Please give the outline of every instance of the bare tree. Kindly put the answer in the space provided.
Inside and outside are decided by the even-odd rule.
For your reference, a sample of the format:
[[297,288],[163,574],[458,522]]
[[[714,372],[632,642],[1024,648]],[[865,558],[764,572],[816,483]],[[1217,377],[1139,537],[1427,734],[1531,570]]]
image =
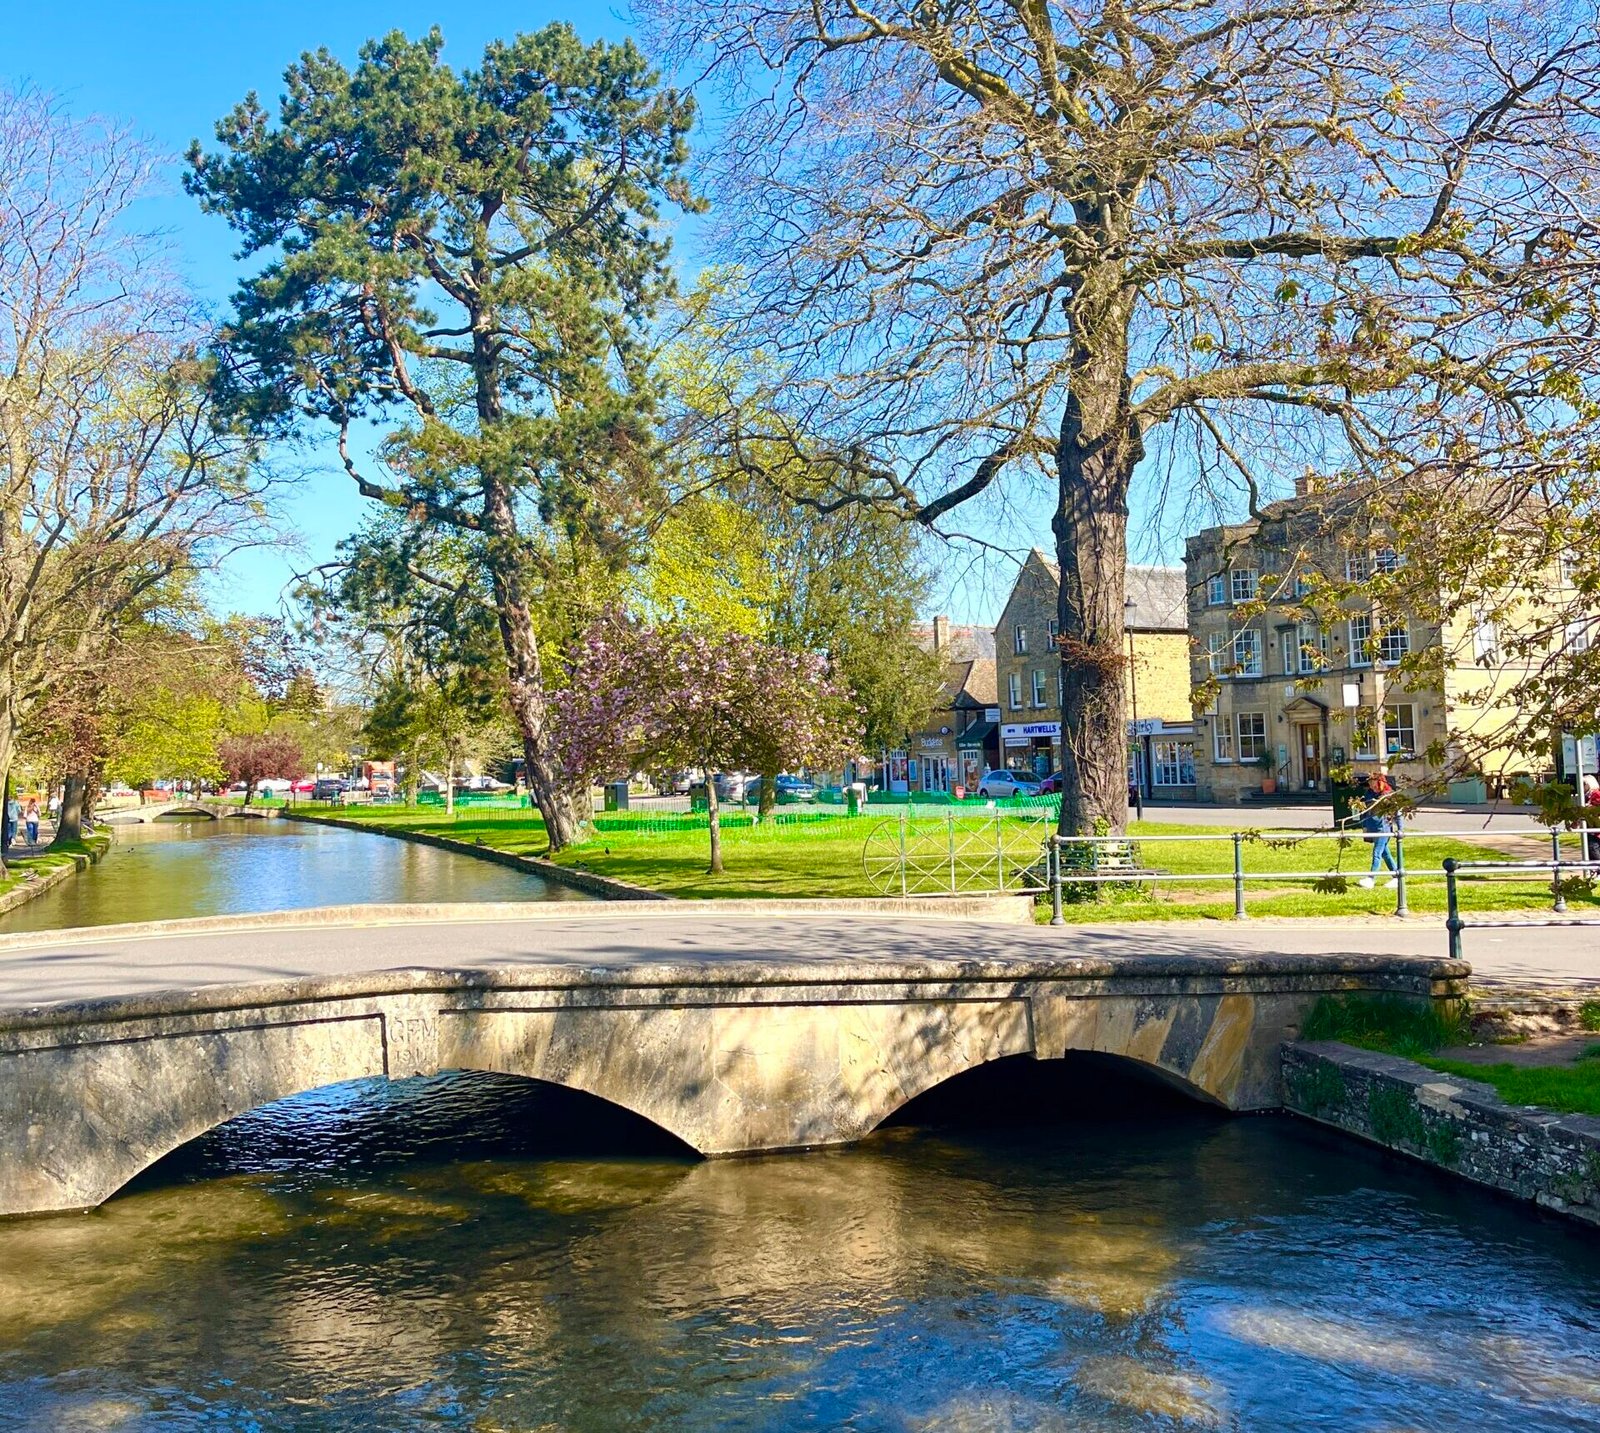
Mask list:
[[0,778],[10,770],[20,727],[44,695],[69,680],[86,694],[122,623],[159,603],[165,584],[267,534],[262,500],[269,482],[250,445],[214,424],[200,345],[204,340],[188,300],[168,271],[161,242],[131,228],[130,208],[150,187],[155,160],[128,134],[96,122],[73,122],[39,94],[0,92]]
[[1394,485],[1425,469],[1528,450],[1576,412],[1549,374],[1586,393],[1595,374],[1595,108],[1600,62],[1592,7],[1516,0],[1474,6],[1371,0],[700,0],[642,0],[649,21],[675,60],[702,60],[725,79],[731,117],[710,188],[720,207],[725,255],[741,276],[723,320],[781,372],[755,413],[775,405],[792,420],[757,433],[735,414],[728,422],[734,446],[825,429],[840,483],[826,501],[876,503],[927,525],[1036,465],[1054,478],[1063,678],[1064,831],[1126,821],[1122,630],[1130,483],[1149,455],[1194,484],[1225,473],[1256,511],[1291,472],[1309,467]]

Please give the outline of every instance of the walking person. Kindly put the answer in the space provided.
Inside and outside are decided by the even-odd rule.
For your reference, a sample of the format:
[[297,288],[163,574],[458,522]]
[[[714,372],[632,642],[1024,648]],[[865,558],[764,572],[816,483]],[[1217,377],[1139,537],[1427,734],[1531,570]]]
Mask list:
[[22,810],[20,803],[14,795],[7,796],[5,808],[4,845],[8,849],[15,841],[21,820]]
[[23,817],[25,823],[28,843],[30,847],[37,846],[39,838],[40,816],[40,809],[38,800],[36,796],[30,797],[24,810]]
[[1600,862],[1600,778],[1586,772],[1581,779],[1581,795],[1584,808],[1584,825],[1586,830],[1585,861],[1591,863]]
[[[1359,818],[1365,839],[1373,846],[1370,871],[1357,882],[1360,887],[1370,889],[1376,885],[1381,863],[1391,874],[1397,870],[1397,864],[1390,850],[1391,837],[1398,828],[1397,818],[1380,809],[1384,798],[1392,793],[1392,788],[1383,773],[1374,773],[1364,778],[1357,799],[1360,804]],[[1385,888],[1393,884],[1393,875],[1389,874],[1382,883]]]

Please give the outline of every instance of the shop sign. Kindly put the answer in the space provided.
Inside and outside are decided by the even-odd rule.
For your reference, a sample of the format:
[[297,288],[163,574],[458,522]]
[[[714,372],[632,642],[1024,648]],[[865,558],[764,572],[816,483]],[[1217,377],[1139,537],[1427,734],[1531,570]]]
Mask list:
[[1008,723],[1002,727],[1002,736],[1007,744],[1020,744],[1036,738],[1055,738],[1060,736],[1060,722],[1039,722],[1037,723]]

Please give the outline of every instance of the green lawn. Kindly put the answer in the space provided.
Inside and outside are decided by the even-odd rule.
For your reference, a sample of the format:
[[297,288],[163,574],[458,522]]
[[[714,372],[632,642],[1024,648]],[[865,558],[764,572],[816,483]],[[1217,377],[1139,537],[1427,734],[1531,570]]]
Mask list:
[[[594,837],[559,853],[554,860],[684,897],[864,897],[898,892],[892,880],[882,886],[869,879],[863,852],[871,835],[877,863],[894,858],[899,814],[877,808],[850,819],[829,808],[781,807],[776,821],[752,825],[748,814],[736,810],[724,816],[724,875],[707,875],[708,836],[693,817],[646,811],[598,814]],[[1243,843],[1246,873],[1286,872],[1287,880],[1247,884],[1247,905],[1251,915],[1309,917],[1392,914],[1395,890],[1355,886],[1370,860],[1365,842],[1327,837],[1273,836]],[[388,829],[425,831],[520,854],[542,855],[547,844],[542,823],[530,809],[465,807],[448,817],[442,807],[328,808],[302,802],[301,808]],[[1102,887],[1100,896],[1067,904],[1065,914],[1074,922],[1232,918],[1232,881],[1186,881]],[[1145,821],[1131,828],[1142,866],[1189,876],[1232,872],[1233,841],[1213,827]],[[1462,904],[1469,911],[1547,908],[1549,889],[1537,878],[1463,881]],[[1459,839],[1408,837],[1406,856],[1409,870],[1437,869],[1444,858],[1498,859],[1500,853]],[[909,817],[913,850],[938,879],[950,828],[945,810],[933,809]],[[1010,872],[1028,865],[1044,826],[1019,816],[1007,821]],[[1409,904],[1417,913],[1444,913],[1444,880],[1415,874],[1408,881]],[[982,844],[994,829],[988,816],[960,812],[953,818],[959,864],[966,843]],[[1568,896],[1572,907],[1600,905],[1591,893]],[[1167,843],[1151,837],[1188,836],[1204,839]]]
[[1466,1025],[1442,1017],[1432,1008],[1394,998],[1324,998],[1312,1009],[1302,1029],[1302,1039],[1328,1040],[1395,1054],[1454,1077],[1487,1083],[1508,1103],[1600,1116],[1600,1044],[1590,1046],[1576,1063],[1543,1065],[1479,1064],[1439,1057],[1435,1052],[1464,1043],[1471,1033]]
[[16,889],[25,883],[25,873],[31,872],[38,876],[63,866],[75,864],[74,857],[92,856],[103,853],[111,838],[103,836],[92,836],[86,841],[65,842],[47,848],[36,855],[13,857],[6,862],[7,874],[0,882],[0,895]]

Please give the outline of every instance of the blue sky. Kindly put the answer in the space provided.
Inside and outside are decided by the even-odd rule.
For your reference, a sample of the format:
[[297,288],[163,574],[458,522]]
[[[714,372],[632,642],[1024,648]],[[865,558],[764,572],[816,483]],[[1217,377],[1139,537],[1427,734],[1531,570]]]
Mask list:
[[[397,28],[416,36],[438,22],[446,37],[446,59],[457,65],[472,65],[488,40],[564,18],[586,38],[622,38],[631,27],[609,6],[561,4],[532,0],[514,6],[459,0],[448,6],[403,0],[262,0],[258,3],[82,0],[70,9],[9,1],[1,6],[0,79],[30,83],[57,96],[75,115],[99,114],[124,119],[173,159],[171,193],[149,202],[144,221],[170,231],[196,289],[221,311],[236,281],[232,234],[222,220],[203,216],[179,186],[182,152],[194,137],[211,144],[214,122],[253,88],[271,105],[280,93],[282,71],[305,50],[324,46],[349,63],[364,40]],[[335,541],[355,529],[368,507],[344,476],[325,464],[289,503],[288,516],[300,535],[295,547],[259,549],[232,560],[211,594],[219,608],[251,612],[273,610],[294,573],[331,556]],[[969,558],[952,552],[937,605],[960,621],[992,620],[1011,577],[1004,564],[985,563],[974,571]],[[1035,542],[1049,543],[1049,530],[1042,511],[1036,524]],[[1014,528],[1005,539],[1024,548]]]

